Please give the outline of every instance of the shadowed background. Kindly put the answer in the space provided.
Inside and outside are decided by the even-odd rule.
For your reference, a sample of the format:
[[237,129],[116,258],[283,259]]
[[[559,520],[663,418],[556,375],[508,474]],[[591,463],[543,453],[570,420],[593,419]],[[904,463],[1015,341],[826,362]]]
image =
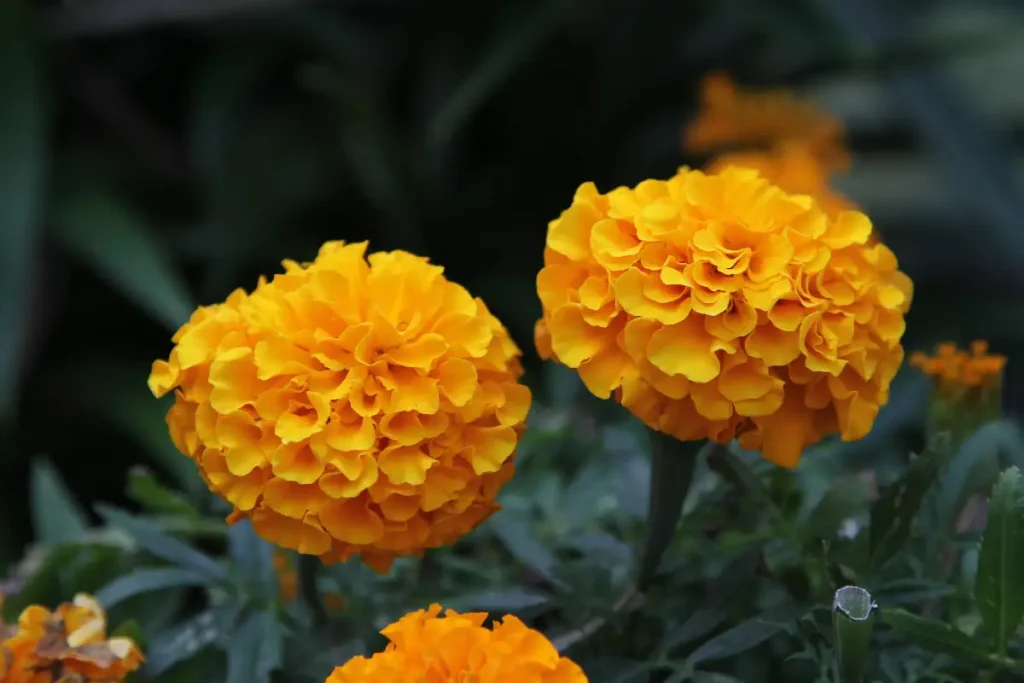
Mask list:
[[[681,129],[696,112],[700,78],[722,68],[744,85],[791,88],[845,121],[854,163],[835,188],[862,205],[917,286],[904,344],[911,351],[944,340],[990,339],[994,350],[1009,356],[1007,399],[1013,412],[1024,404],[1019,387],[1024,283],[1020,143],[1024,122],[1022,7],[1008,0],[748,0],[672,2],[649,0],[536,0],[502,3],[395,0],[79,0],[61,3],[4,2],[0,8],[0,420],[0,569],[18,558],[34,535],[26,514],[33,463],[53,462],[80,502],[122,501],[127,470],[141,463],[172,479],[193,465],[174,450],[162,421],[166,403],[153,400],[145,385],[150,362],[170,351],[169,337],[196,305],[211,303],[280,269],[280,259],[310,260],[324,240],[369,241],[372,250],[402,248],[428,256],[492,308],[525,351],[529,382],[546,372],[533,350],[532,329],[540,310],[535,288],[547,222],[567,206],[578,183],[591,179],[604,191],[705,161],[682,154]],[[920,377],[902,376],[876,429],[913,431],[924,405]]]

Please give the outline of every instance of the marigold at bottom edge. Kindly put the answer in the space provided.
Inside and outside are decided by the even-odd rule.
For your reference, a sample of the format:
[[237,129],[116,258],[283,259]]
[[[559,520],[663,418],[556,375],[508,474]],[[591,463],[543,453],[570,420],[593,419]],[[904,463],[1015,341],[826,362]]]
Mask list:
[[489,628],[484,625],[488,615],[484,613],[458,613],[448,609],[442,617],[440,605],[434,604],[427,610],[421,610],[408,614],[380,631],[390,642],[386,649],[369,657],[358,656],[335,669],[326,683],[396,683],[410,681],[486,681],[494,683],[587,683],[588,679],[580,667],[568,658],[562,657],[543,634],[528,627],[516,617],[507,614]]

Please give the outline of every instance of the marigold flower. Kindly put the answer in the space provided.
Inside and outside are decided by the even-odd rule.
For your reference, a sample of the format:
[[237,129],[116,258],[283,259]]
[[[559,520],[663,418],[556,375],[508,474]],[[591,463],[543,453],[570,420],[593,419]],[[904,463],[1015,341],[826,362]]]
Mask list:
[[544,266],[536,280],[544,314],[534,337],[541,355],[577,369],[588,389],[601,398],[613,397],[650,426],[683,440],[711,439],[725,444],[734,438],[780,465],[795,466],[803,448],[836,431],[846,440],[860,439],[869,431],[904,355],[901,346],[909,280],[897,270],[897,259],[884,244],[865,245],[872,228],[867,216],[852,210],[829,217],[809,196],[788,194],[751,169],[734,167],[712,175],[684,167],[668,181],[649,180],[601,195],[591,182],[579,187],[571,207],[549,224]]
[[516,381],[522,372],[519,349],[483,302],[443,276],[443,269],[407,252],[375,253],[364,259],[367,244],[325,243],[313,263],[284,262],[285,271],[269,282],[262,278],[253,294],[237,289],[221,304],[200,308],[176,334],[169,361],[155,361],[148,385],[157,397],[174,390],[176,400],[167,417],[172,438],[180,450],[194,460],[210,488],[236,507],[230,519],[250,518],[256,531],[270,542],[335,563],[356,555],[379,571],[386,571],[395,557],[454,542],[498,509],[494,496],[512,474],[514,453],[532,399],[528,389]]
[[1006,356],[988,353],[989,343],[983,340],[972,341],[970,352],[960,349],[953,343],[938,344],[934,357],[921,352],[915,352],[911,357],[911,364],[935,380],[941,396],[951,398],[959,398],[970,392],[979,392],[984,396],[1001,388],[1002,376],[1006,361]]
[[762,91],[741,91],[727,75],[715,71],[707,76],[702,85],[701,97],[702,109],[697,118],[684,130],[684,146],[688,151],[702,153],[719,151],[724,148],[757,146],[770,147],[781,142],[797,142],[811,152],[825,171],[830,172],[846,167],[850,161],[843,140],[843,127],[840,121],[808,102],[800,101],[790,93],[776,90]]
[[559,654],[544,634],[526,627],[517,617],[508,615],[488,629],[483,625],[488,615],[484,613],[459,614],[448,609],[442,617],[440,605],[434,604],[429,609],[411,613],[380,631],[390,642],[385,650],[368,658],[359,655],[333,671],[325,683],[403,683],[410,681],[475,681],[491,683],[587,683],[587,678],[578,665]]
[[287,554],[278,550],[273,557],[273,565],[277,581],[279,594],[284,600],[288,601],[294,599],[298,593],[298,578],[297,573],[290,563]]
[[4,683],[85,683],[116,683],[141,665],[143,658],[135,643],[127,638],[106,638],[106,615],[97,600],[85,594],[77,594],[72,603],[63,603],[54,613],[38,605],[30,606],[22,612],[16,625],[5,625],[0,621],[0,680]]

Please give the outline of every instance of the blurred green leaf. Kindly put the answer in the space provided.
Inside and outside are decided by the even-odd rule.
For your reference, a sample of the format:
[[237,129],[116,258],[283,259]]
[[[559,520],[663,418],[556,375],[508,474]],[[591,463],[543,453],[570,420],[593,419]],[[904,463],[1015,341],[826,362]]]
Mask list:
[[184,281],[168,257],[169,250],[159,240],[145,221],[112,198],[98,192],[82,192],[61,199],[56,205],[55,232],[65,248],[89,265],[102,277],[108,280],[126,296],[171,330],[175,330],[187,321],[195,307]]
[[255,587],[259,595],[272,599],[277,595],[278,589],[273,560],[273,547],[257,535],[250,520],[244,518],[228,528],[228,538],[229,555],[234,562],[245,574],[251,585]]
[[637,588],[641,593],[649,588],[655,577],[663,556],[675,535],[692,482],[699,455],[706,445],[704,441],[683,442],[668,435],[651,431],[652,447],[651,482],[645,541],[638,567]]
[[33,528],[38,541],[50,545],[81,540],[90,525],[86,513],[80,507],[63,481],[58,472],[48,460],[38,457],[32,461],[30,484],[30,494]]
[[1017,426],[1010,421],[1001,420],[986,425],[979,429],[966,440],[951,458],[937,485],[937,512],[940,529],[945,533],[950,533],[956,516],[970,493],[975,492],[965,490],[972,480],[972,475],[980,465],[987,463],[998,464],[1001,453],[1009,453],[1024,449]]
[[30,565],[17,592],[7,597],[3,605],[3,618],[9,622],[16,619],[20,611],[33,604],[41,604],[52,608],[61,602],[69,601],[77,591],[92,593],[115,578],[121,568],[123,549],[117,546],[94,543],[67,543],[45,549],[37,556],[31,556],[25,561]]
[[139,569],[117,579],[104,587],[96,594],[96,598],[105,608],[109,609],[123,601],[136,595],[147,592],[180,587],[201,586],[208,582],[208,577],[190,570],[175,568],[160,568],[158,569]]
[[882,611],[883,620],[899,633],[916,644],[931,652],[947,654],[963,660],[992,664],[992,658],[983,646],[965,634],[943,622],[918,616],[899,608],[887,608]]
[[35,4],[26,0],[5,0],[0,6],[0,148],[3,152],[0,168],[0,420],[5,417],[15,401],[19,376],[24,370],[23,346],[27,341],[28,325],[26,320],[34,287],[33,265],[36,261],[36,246],[39,236],[39,212],[46,184],[48,111],[44,97],[43,70],[40,62],[39,37],[35,17]]
[[545,0],[537,11],[510,28],[506,34],[491,43],[489,52],[473,62],[473,69],[437,111],[427,126],[427,144],[435,151],[445,147],[469,121],[490,95],[510,77],[514,71],[530,58],[565,20],[568,3],[563,0]]
[[512,556],[522,564],[553,584],[560,586],[564,585],[556,574],[557,561],[553,554],[532,535],[528,524],[523,519],[508,513],[492,517],[488,524],[495,534]]
[[144,653],[146,648],[146,641],[138,621],[134,620],[129,620],[122,623],[110,632],[109,638],[127,638],[134,642]]
[[199,512],[182,496],[177,492],[161,484],[153,473],[143,466],[132,467],[128,474],[128,496],[145,510],[152,513],[162,513],[187,518],[199,518]]
[[789,627],[807,611],[805,607],[789,605],[750,619],[712,638],[690,654],[686,661],[691,667],[706,661],[725,659],[752,649],[781,631]]
[[146,653],[147,659],[143,671],[150,677],[160,676],[166,671],[183,660],[194,659],[196,654],[218,641],[225,643],[235,631],[235,627],[241,608],[235,601],[210,609],[206,610],[193,617],[154,637]]
[[777,514],[778,510],[762,483],[751,470],[747,463],[737,454],[727,447],[715,445],[708,455],[707,461],[708,467],[736,488],[745,501],[767,513]]
[[986,627],[993,637],[1000,653],[1005,653],[1007,640],[1017,629],[1024,615],[1024,584],[1021,580],[1020,570],[1024,563],[1024,488],[1019,470],[1015,467],[1004,471],[993,489],[988,508],[988,519],[980,549],[975,589],[976,602]]
[[888,488],[872,507],[869,530],[870,550],[870,566],[876,569],[881,567],[899,552],[910,535],[913,522],[920,508],[925,495],[935,481],[947,458],[943,452],[928,450],[911,462],[905,474]]
[[206,577],[209,581],[220,582],[227,580],[227,572],[222,566],[209,557],[161,531],[159,527],[144,518],[135,517],[113,507],[100,504],[96,508],[101,517],[111,525],[122,529],[132,536],[140,547],[152,554],[168,561],[185,569],[191,570]]
[[459,611],[481,611],[499,613],[514,613],[548,604],[552,599],[548,596],[538,592],[515,588],[501,590],[489,590],[475,593],[459,594],[441,602],[445,607]]
[[279,668],[282,660],[282,644],[283,634],[279,623],[272,613],[263,611],[251,614],[240,626],[229,642],[227,651],[228,661],[228,670],[227,683],[267,683],[273,670]]
[[863,477],[847,476],[838,478],[832,487],[809,514],[803,527],[809,536],[827,539],[833,538],[845,520],[858,516],[866,510],[872,497],[872,487]]

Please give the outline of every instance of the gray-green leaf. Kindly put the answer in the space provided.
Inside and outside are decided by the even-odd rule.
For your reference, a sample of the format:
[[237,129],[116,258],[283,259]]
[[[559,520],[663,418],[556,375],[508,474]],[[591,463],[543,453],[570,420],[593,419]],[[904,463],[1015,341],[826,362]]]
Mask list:
[[228,672],[227,683],[267,683],[270,679],[270,672],[280,667],[282,656],[282,646],[283,634],[280,624],[271,612],[261,611],[251,615],[244,621],[232,638],[228,646]]
[[727,658],[754,648],[791,625],[806,612],[806,607],[790,605],[750,619],[712,638],[691,654],[686,661],[691,667],[701,662]]
[[988,630],[994,637],[999,651],[1004,653],[1007,639],[1016,630],[1024,614],[1024,585],[1019,578],[1024,556],[1024,487],[1019,469],[1012,467],[1003,472],[993,489],[988,508],[988,521],[980,547],[975,592],[978,609]]
[[177,568],[161,568],[157,569],[141,569],[116,579],[96,593],[96,598],[107,610],[127,599],[146,592],[182,587],[204,585],[208,581],[207,577],[189,570]]
[[168,257],[168,252],[144,220],[110,197],[90,192],[73,195],[58,202],[56,217],[57,235],[65,248],[91,266],[102,277],[108,280],[125,295],[170,329],[175,330],[189,319],[194,305],[184,281]]
[[36,537],[45,544],[52,544],[80,541],[90,525],[86,514],[80,507],[54,467],[48,460],[40,458],[32,462],[30,485],[30,492],[32,523]]
[[983,646],[962,632],[943,622],[918,616],[900,608],[887,608],[882,611],[883,620],[899,633],[923,648],[932,652],[945,654],[958,658],[977,662],[992,663],[992,658]]

